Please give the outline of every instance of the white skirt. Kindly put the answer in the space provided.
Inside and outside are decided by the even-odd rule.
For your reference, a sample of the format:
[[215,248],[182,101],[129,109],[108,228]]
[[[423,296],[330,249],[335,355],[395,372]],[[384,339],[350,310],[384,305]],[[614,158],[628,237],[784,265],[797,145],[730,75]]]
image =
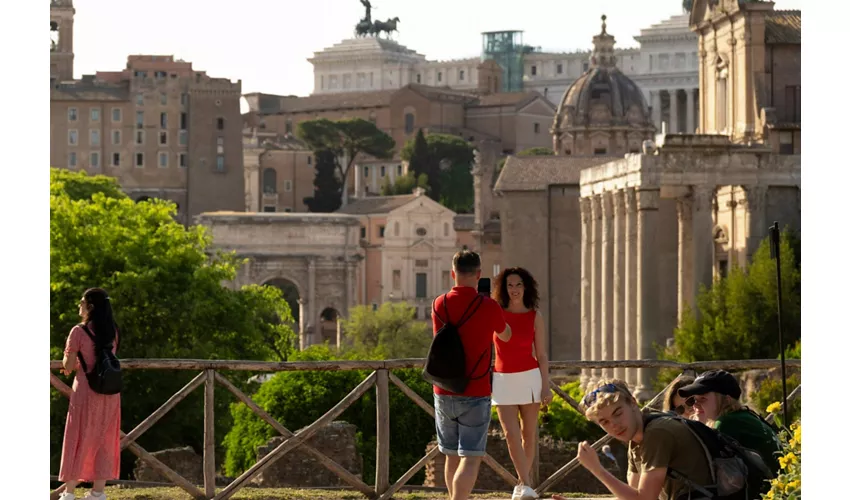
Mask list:
[[542,377],[539,367],[522,372],[512,373],[493,373],[492,396],[492,405],[497,406],[522,405],[541,402]]

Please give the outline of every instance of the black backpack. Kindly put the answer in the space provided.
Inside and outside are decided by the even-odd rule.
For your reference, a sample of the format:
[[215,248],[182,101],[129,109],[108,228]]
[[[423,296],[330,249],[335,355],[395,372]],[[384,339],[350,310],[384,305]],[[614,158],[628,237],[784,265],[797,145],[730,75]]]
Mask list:
[[[457,394],[463,393],[470,381],[479,379],[490,374],[490,363],[486,372],[478,377],[472,377],[485,355],[492,352],[492,344],[489,351],[483,352],[471,370],[467,372],[465,352],[459,329],[477,310],[485,298],[480,295],[473,299],[457,323],[453,324],[449,318],[447,296],[443,295],[443,303],[446,315],[444,320],[437,311],[436,298],[431,306],[435,315],[443,324],[434,337],[430,346],[423,372],[423,379],[444,390]],[[470,311],[474,304],[475,308]],[[487,361],[491,360],[489,355]]]
[[93,371],[89,372],[82,354],[78,352],[78,356],[90,388],[96,393],[106,395],[110,395],[119,394],[123,388],[122,374],[119,361],[112,351],[112,342],[102,345],[98,345],[96,338],[85,324],[79,324],[95,345],[96,361]]
[[678,471],[668,468],[667,476],[682,481],[689,486],[690,492],[683,494],[678,498],[712,498],[718,500],[746,500],[761,499],[761,493],[769,487],[768,480],[775,477],[756,451],[741,446],[736,440],[709,427],[698,421],[686,419],[674,413],[651,413],[644,418],[645,426],[657,418],[666,417],[682,422],[701,444],[710,467],[713,485],[701,485],[697,484]]

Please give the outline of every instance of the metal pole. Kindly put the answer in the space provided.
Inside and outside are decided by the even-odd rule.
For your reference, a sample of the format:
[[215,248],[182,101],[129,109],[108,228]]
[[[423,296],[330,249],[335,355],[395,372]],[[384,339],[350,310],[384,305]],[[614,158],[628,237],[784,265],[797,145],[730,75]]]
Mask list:
[[778,222],[775,221],[770,229],[771,245],[771,257],[775,259],[776,265],[777,297],[777,317],[781,370],[783,402],[783,426],[789,426],[788,415],[786,377],[785,355],[782,328],[782,297],[781,274],[780,235]]

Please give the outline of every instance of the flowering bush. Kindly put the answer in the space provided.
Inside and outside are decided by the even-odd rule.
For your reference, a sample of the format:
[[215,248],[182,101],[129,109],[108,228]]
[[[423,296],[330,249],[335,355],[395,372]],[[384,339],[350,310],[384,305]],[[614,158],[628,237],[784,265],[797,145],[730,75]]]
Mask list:
[[[771,481],[771,489],[763,496],[763,500],[797,500],[801,498],[801,422],[799,420],[790,426],[790,433],[784,429],[780,434],[782,445],[782,455],[779,459],[780,469],[778,476]],[[781,408],[780,403],[776,402],[768,406],[767,411],[773,414],[777,421],[781,422],[780,412]]]

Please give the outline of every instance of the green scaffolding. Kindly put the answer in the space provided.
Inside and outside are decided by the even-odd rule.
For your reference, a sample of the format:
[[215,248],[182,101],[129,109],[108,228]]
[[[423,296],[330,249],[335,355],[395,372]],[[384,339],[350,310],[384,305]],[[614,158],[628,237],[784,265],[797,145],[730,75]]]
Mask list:
[[523,90],[524,55],[535,50],[531,47],[523,44],[522,31],[511,30],[511,31],[482,32],[482,61],[493,59],[503,68],[502,92],[514,92]]

